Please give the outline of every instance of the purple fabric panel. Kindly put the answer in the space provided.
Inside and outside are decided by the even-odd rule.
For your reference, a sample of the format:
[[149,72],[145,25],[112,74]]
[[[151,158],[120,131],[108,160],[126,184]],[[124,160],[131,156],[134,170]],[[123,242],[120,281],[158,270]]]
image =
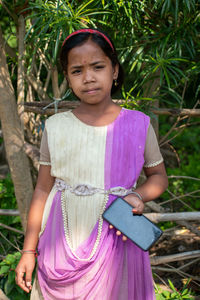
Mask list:
[[[115,250],[122,248],[121,240],[117,238],[114,232],[109,232],[107,223],[104,223],[100,243],[97,252],[90,261],[79,261],[72,253],[66,242],[63,225],[61,204],[60,197],[60,192],[57,192],[54,198],[48,220],[44,231],[40,238],[38,246],[38,278],[40,286],[44,299],[52,300],[85,299],[90,300],[94,299],[101,300],[103,299],[110,300],[110,292],[115,285],[117,278],[118,270],[120,263],[115,264],[116,261],[120,261],[120,252]],[[90,237],[75,251],[83,258],[87,258],[91,252],[97,235],[97,223]],[[105,297],[105,287],[107,287],[107,294]]]
[[[108,128],[108,132],[106,148],[105,175],[105,188],[108,189],[115,186],[122,186],[126,188],[132,187],[137,180],[144,164],[144,152],[147,132],[149,124],[149,118],[142,113],[135,111],[123,110],[123,114],[117,120],[114,125],[112,123]],[[119,239],[120,248],[117,249],[120,259],[114,262],[117,265],[120,261],[120,266],[124,266],[118,269],[118,279],[116,283],[110,299],[129,300],[151,300],[155,299],[149,257],[148,253],[144,252],[130,241],[124,242]],[[116,198],[111,196],[110,197],[108,205]]]
[[114,124],[111,124],[108,128],[108,134],[106,147],[105,180],[105,187],[108,188],[116,186],[123,186],[129,188],[133,186],[135,182],[138,178],[142,169],[144,162],[144,152],[147,132],[149,124],[149,117],[138,111],[132,111],[125,109],[123,109],[121,114]]

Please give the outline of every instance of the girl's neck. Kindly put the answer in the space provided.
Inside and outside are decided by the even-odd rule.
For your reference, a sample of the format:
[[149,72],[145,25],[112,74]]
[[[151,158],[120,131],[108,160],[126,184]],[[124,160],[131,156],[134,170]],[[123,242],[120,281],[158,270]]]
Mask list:
[[103,114],[104,114],[108,111],[117,106],[113,103],[112,99],[106,102],[101,102],[96,104],[92,104],[81,102],[79,107],[76,108],[78,109],[73,110],[79,114],[85,114],[97,116]]
[[111,123],[116,119],[119,114],[122,108],[111,101],[107,103],[101,103],[93,105],[82,103],[81,102],[80,106],[73,110],[74,115],[81,121],[89,125],[96,126],[103,126],[107,125]]

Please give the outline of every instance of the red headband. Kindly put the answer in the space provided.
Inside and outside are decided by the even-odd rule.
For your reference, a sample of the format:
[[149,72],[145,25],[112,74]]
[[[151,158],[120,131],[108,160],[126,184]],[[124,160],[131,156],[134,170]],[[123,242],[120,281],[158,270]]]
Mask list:
[[67,40],[71,37],[80,33],[86,33],[84,32],[88,33],[87,32],[92,34],[96,33],[102,36],[108,43],[113,51],[114,53],[114,48],[111,42],[106,35],[105,35],[101,32],[97,30],[93,29],[82,29],[78,30],[74,32],[73,32],[68,36],[67,36],[62,45],[63,46]]

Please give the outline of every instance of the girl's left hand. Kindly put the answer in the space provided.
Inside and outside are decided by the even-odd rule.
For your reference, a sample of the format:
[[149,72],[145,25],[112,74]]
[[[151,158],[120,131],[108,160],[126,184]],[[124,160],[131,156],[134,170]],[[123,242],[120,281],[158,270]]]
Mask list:
[[144,210],[144,202],[138,198],[135,194],[130,194],[126,196],[125,195],[124,200],[125,200],[133,207],[132,211],[134,212],[132,213],[138,214],[142,214]]
[[[124,196],[124,200],[126,200],[132,207],[133,205],[133,210],[132,208],[133,213],[138,214],[142,214],[144,209],[144,202],[137,197],[137,196],[133,194],[130,194],[125,197]],[[116,232],[116,235],[120,236],[121,234],[121,233],[118,229]],[[123,241],[126,241],[127,239],[127,237],[123,235],[122,238]],[[112,229],[114,228],[113,225],[109,225],[109,228]]]

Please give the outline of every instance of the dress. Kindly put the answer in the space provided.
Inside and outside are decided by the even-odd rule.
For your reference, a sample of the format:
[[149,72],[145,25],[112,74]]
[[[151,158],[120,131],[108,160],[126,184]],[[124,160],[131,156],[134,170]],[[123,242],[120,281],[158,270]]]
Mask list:
[[47,120],[46,126],[51,163],[51,175],[64,181],[70,188],[65,188],[63,192],[55,184],[47,200],[43,216],[42,227],[38,247],[39,252],[38,261],[38,281],[34,284],[40,285],[43,297],[37,293],[37,289],[34,285],[31,299],[66,300],[70,299],[91,300],[151,300],[155,299],[148,253],[141,250],[130,241],[123,243],[121,237],[117,237],[114,230],[110,230],[106,221],[102,221],[100,217],[104,208],[109,205],[117,197],[111,194],[108,198],[104,193],[95,193],[87,196],[74,194],[70,189],[80,184],[86,186],[86,193],[88,186],[104,190],[119,186],[128,189],[134,186],[142,169],[144,162],[144,153],[146,137],[149,125],[149,117],[140,112],[123,109],[114,122],[107,126],[96,127],[87,125],[76,118],[72,112],[68,112],[57,114]]

